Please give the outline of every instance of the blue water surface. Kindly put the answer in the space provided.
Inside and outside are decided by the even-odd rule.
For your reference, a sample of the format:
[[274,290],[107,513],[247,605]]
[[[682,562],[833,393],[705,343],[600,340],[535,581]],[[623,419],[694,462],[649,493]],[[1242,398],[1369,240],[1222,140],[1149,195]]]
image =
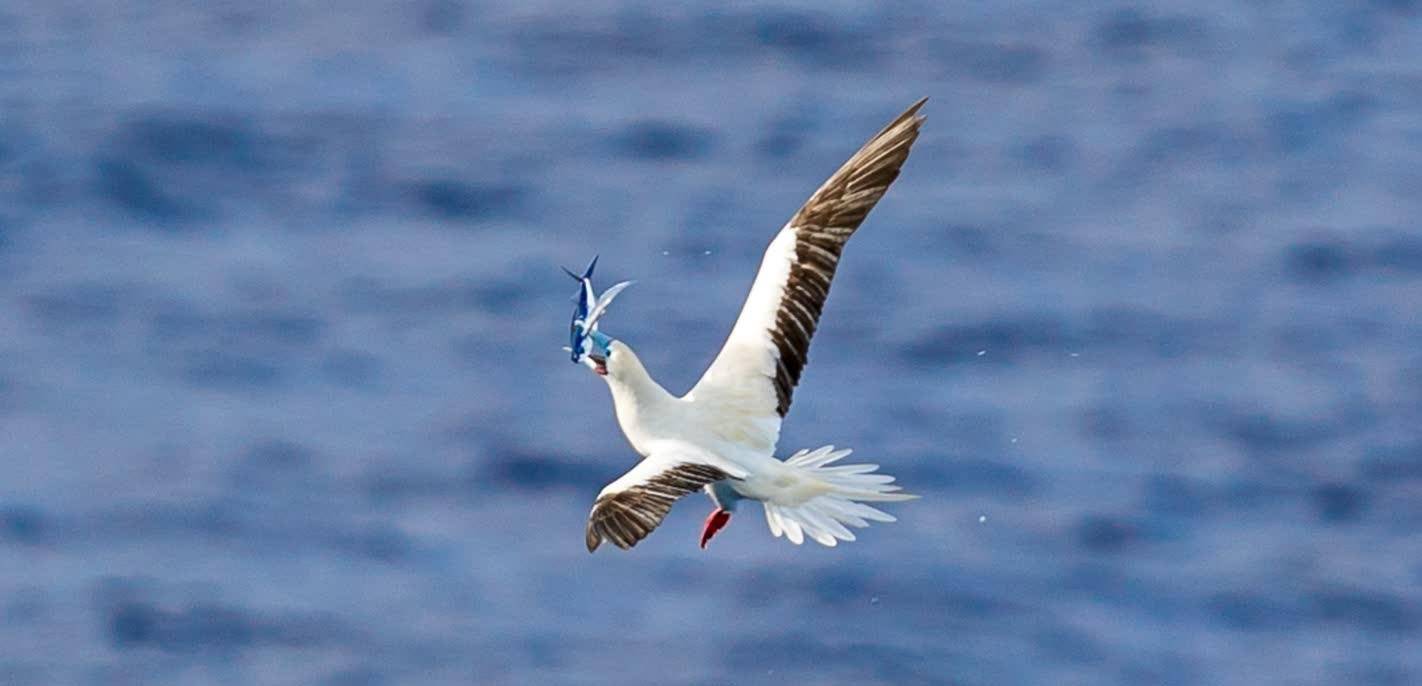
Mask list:
[[[783,684],[1414,684],[1422,682],[1422,11],[1411,1],[656,4],[617,0],[582,2],[155,3],[12,3],[0,10],[0,682],[6,685]],[[695,547],[706,500],[689,498],[635,551],[584,551],[582,526],[594,495],[636,460],[617,429],[603,383],[563,353],[572,284],[557,270],[602,254],[601,283],[637,278],[603,328],[637,348],[655,375],[678,393],[694,382],[727,333],[767,241],[807,195],[871,133],[922,95],[929,122],[901,178],[848,248],[781,447],[850,446],[925,497],[836,550],[772,539],[754,508],[739,514],[706,552]]]

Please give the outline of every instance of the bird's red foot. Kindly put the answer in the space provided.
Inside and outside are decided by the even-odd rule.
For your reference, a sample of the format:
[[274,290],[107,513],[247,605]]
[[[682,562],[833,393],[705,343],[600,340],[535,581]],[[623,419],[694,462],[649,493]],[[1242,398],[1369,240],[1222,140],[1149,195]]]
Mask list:
[[731,516],[731,512],[717,508],[706,518],[700,540],[700,547],[704,549],[713,536],[727,524]]

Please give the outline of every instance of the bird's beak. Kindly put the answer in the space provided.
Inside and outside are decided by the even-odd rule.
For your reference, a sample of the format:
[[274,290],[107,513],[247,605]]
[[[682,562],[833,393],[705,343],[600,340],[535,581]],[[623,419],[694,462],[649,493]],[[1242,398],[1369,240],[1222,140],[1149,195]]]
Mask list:
[[590,362],[590,366],[595,373],[601,376],[607,375],[606,358],[603,356],[595,354],[590,354],[585,357]]

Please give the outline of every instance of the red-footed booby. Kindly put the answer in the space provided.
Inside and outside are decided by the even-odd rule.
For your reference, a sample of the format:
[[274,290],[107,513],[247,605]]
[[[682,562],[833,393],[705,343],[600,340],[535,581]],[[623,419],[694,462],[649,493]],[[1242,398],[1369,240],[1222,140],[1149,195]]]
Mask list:
[[723,348],[694,388],[679,398],[654,381],[630,346],[597,330],[609,304],[630,282],[619,283],[598,296],[590,283],[596,259],[578,279],[579,292],[571,330],[571,361],[587,366],[606,381],[612,393],[616,417],[625,436],[643,460],[601,491],[594,504],[586,528],[586,546],[591,553],[605,540],[626,550],[650,534],[680,497],[704,488],[716,506],[706,521],[700,541],[702,547],[725,525],[739,501],[752,500],[762,503],[771,533],[799,544],[807,537],[829,547],[856,537],[849,527],[864,528],[869,521],[892,522],[896,518],[866,503],[912,500],[873,464],[834,465],[851,451],[828,446],[798,452],[783,461],[774,456],[782,419],[786,415],[845,244],[896,179],[924,120],[918,113],[926,99],[914,104],[873,137],[819,188],[772,240],[737,320]]

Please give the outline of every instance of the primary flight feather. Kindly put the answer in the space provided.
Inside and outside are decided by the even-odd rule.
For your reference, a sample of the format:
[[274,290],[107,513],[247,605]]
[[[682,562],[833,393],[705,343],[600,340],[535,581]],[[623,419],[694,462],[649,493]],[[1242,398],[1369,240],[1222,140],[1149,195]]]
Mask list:
[[591,283],[596,257],[578,280],[579,290],[570,333],[571,361],[587,366],[608,382],[620,428],[643,461],[601,491],[591,511],[585,537],[590,553],[605,540],[627,550],[658,526],[676,500],[694,491],[704,489],[716,504],[699,539],[702,548],[725,523],[741,500],[760,501],[771,532],[799,545],[806,537],[828,546],[856,539],[850,527],[863,528],[871,521],[892,522],[894,517],[866,503],[911,500],[877,465],[835,465],[851,451],[827,446],[812,451],[802,450],[782,461],[774,456],[781,424],[808,358],[808,351],[845,244],[899,174],[924,119],[918,113],[926,99],[914,104],[873,137],[818,189],[771,241],[742,309],[723,348],[695,386],[682,397],[673,396],[653,380],[629,345],[597,329],[611,302],[631,282],[620,282],[598,296]]

